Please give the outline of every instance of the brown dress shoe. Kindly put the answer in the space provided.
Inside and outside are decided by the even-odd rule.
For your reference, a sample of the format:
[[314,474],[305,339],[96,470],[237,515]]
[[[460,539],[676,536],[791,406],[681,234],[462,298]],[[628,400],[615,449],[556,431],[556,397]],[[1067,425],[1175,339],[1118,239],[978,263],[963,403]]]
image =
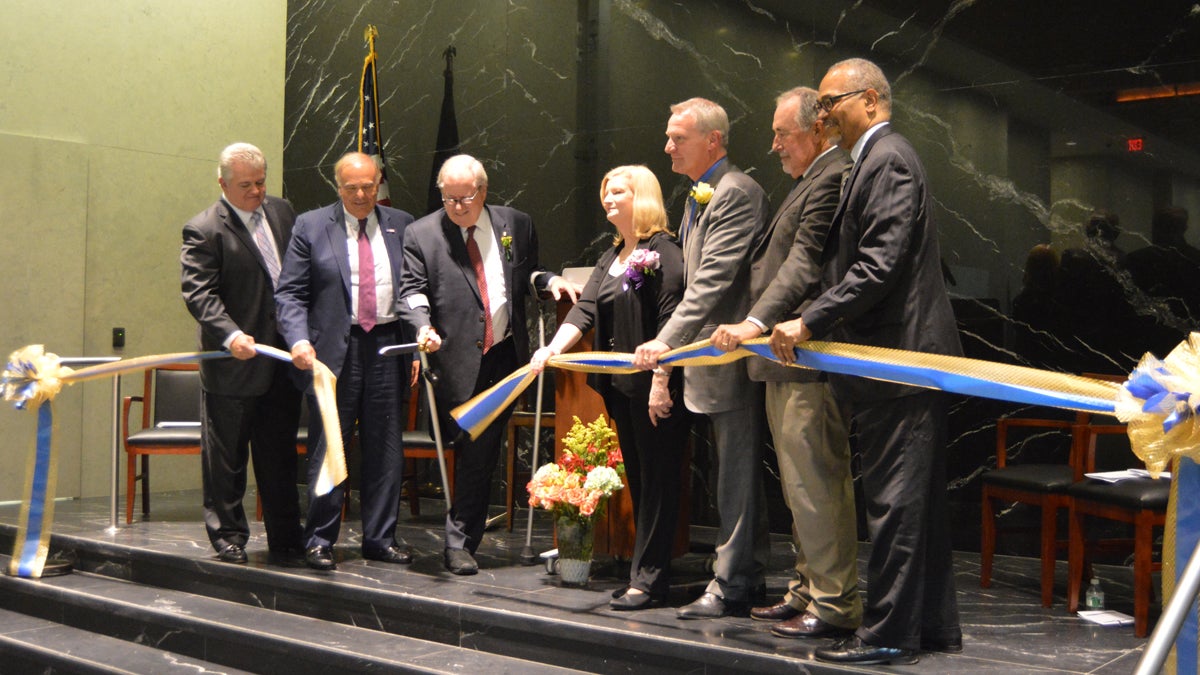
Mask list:
[[807,611],[790,619],[777,623],[771,627],[771,632],[776,636],[788,638],[804,638],[845,637],[852,633],[853,629],[840,627],[827,623],[814,614]]
[[802,613],[801,611],[790,606],[785,600],[770,606],[762,607],[755,607],[751,609],[750,615],[753,620],[775,622],[788,620]]

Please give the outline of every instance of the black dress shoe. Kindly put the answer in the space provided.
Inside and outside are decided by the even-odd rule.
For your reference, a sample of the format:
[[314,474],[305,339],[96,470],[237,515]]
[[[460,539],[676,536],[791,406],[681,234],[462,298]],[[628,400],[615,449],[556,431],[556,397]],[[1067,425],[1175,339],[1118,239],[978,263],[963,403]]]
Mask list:
[[248,561],[248,557],[243,546],[238,544],[228,544],[218,552],[217,557],[219,561],[230,563],[239,564],[243,564]]
[[478,571],[478,564],[470,553],[464,549],[455,549],[447,548],[444,552],[444,565],[447,570],[456,575],[475,575]]
[[695,601],[677,610],[677,618],[686,620],[695,619],[720,618],[727,616],[748,616],[749,607],[747,603],[728,601],[710,592],[705,592]]
[[398,564],[409,564],[413,562],[413,557],[409,551],[394,544],[385,549],[379,550],[363,550],[363,557],[366,559]]
[[953,639],[943,639],[923,638],[921,641],[921,650],[926,652],[959,653],[963,652],[963,644],[961,636]]
[[305,562],[310,568],[323,571],[335,570],[336,566],[331,547],[318,545],[310,547],[305,551]]
[[860,664],[878,664],[909,665],[916,664],[919,659],[915,650],[890,647],[875,646],[864,642],[857,635],[837,642],[830,646],[816,649],[814,653],[817,659],[828,662]]
[[821,619],[811,612],[807,611],[790,619],[779,622],[772,626],[770,630],[776,636],[788,638],[809,638],[836,637],[847,637],[852,633],[853,629],[836,626]]
[[782,601],[774,605],[763,607],[755,607],[751,609],[750,614],[751,618],[758,621],[768,621],[772,622],[785,621],[801,614],[801,611],[791,607],[786,601]]
[[663,606],[666,602],[664,597],[644,592],[631,592],[627,592],[616,598],[610,601],[610,606],[613,610],[620,611],[633,611]]

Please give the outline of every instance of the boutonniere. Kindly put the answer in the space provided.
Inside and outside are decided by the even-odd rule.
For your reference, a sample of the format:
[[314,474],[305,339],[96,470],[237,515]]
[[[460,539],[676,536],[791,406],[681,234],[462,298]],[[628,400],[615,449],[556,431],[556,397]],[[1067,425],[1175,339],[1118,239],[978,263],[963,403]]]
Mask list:
[[657,252],[643,249],[635,249],[626,260],[625,280],[622,287],[624,291],[628,291],[631,285],[635,291],[640,289],[648,277],[654,276],[656,270],[660,268],[660,257]]
[[507,231],[504,231],[500,240],[505,253],[506,258],[510,263],[512,260],[512,236],[507,233]]
[[690,196],[698,205],[703,206],[708,204],[714,193],[714,189],[707,182],[699,182],[693,186],[690,192]]

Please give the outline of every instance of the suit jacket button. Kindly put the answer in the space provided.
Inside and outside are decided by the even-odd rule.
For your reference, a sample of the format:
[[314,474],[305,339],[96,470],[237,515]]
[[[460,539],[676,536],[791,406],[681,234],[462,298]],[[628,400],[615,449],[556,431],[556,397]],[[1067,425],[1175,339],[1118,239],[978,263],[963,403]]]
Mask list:
[[485,319],[485,315],[481,313],[479,317],[479,321],[480,323],[484,323]]
[[476,347],[482,351],[484,346],[484,344],[482,340],[480,340],[476,342]]

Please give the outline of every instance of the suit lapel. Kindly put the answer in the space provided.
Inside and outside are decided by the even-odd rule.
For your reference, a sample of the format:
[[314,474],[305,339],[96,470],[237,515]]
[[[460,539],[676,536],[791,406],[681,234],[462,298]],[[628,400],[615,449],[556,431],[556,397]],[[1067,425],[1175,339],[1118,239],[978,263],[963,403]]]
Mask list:
[[874,145],[882,138],[891,133],[891,124],[879,129],[867,140],[859,157],[854,163],[851,171],[842,187],[838,206],[831,222],[831,226],[821,258],[823,264],[833,257],[840,243],[841,231],[846,209],[856,181],[861,169]]
[[348,299],[352,290],[351,275],[348,258],[349,254],[345,226],[345,219],[342,205],[340,201],[329,207],[329,219],[326,224],[326,234],[329,245],[342,276],[343,284]]

